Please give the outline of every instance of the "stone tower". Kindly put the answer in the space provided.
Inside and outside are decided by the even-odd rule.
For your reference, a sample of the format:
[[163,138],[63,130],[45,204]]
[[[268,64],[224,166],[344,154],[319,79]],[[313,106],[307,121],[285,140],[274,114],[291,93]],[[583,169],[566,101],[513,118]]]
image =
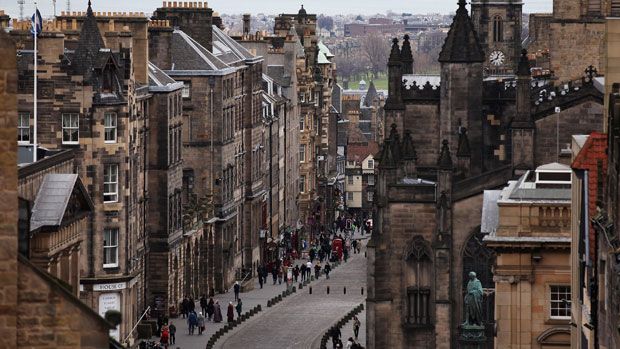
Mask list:
[[457,150],[457,155],[461,156],[459,163],[461,167],[456,170],[477,175],[483,170],[482,141],[482,111],[481,106],[482,96],[483,64],[485,56],[471,20],[465,7],[465,0],[460,0],[458,9],[438,59],[441,65],[441,82],[440,123],[439,136],[441,140],[447,140],[449,148]]
[[512,162],[516,175],[524,174],[527,170],[535,167],[534,154],[535,125],[531,117],[530,87],[531,81],[530,65],[527,55],[527,51],[523,50],[516,72],[517,78],[516,116],[511,126],[512,142]]
[[494,75],[509,75],[513,73],[517,67],[521,45],[522,4],[524,3],[520,0],[472,0],[471,5],[471,14],[475,29],[479,36],[481,44],[485,53],[486,59],[484,63],[485,74]]

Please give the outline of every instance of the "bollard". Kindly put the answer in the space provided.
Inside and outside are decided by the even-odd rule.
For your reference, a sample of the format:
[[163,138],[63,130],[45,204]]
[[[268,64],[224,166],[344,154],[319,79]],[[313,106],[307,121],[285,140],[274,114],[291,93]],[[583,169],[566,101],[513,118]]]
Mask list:
[[327,286],[327,294],[330,294],[330,286]]
[[296,288],[297,287],[293,286],[292,291],[294,294],[296,292]]
[[312,294],[312,288],[310,285],[309,290],[309,294]]
[[361,295],[365,294],[364,293],[364,287],[361,287]]
[[[271,307],[272,305],[272,301],[270,300],[268,300],[267,305],[267,307]],[[363,290],[362,293],[363,295]]]
[[346,285],[343,290],[343,294],[346,294]]
[[298,289],[302,289],[303,288],[303,284],[301,283],[299,283]]
[[365,250],[364,256],[367,257],[367,252]]
[[256,306],[256,307],[259,312],[262,311],[262,308],[260,304]]

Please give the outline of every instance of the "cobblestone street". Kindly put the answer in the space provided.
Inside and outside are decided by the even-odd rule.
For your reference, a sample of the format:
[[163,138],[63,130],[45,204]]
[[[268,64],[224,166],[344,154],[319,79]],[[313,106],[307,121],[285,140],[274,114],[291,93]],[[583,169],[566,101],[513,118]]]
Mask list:
[[[352,255],[348,262],[335,269],[328,281],[323,275],[320,280],[311,283],[312,294],[309,293],[309,287],[305,287],[292,296],[288,297],[273,308],[267,308],[256,317],[243,324],[217,342],[216,347],[229,349],[238,348],[319,348],[321,337],[326,330],[340,319],[350,310],[364,301],[366,292],[366,259],[364,255],[365,247],[361,253]],[[343,344],[352,333],[352,328],[347,330],[348,323],[343,330]],[[366,331],[364,322],[359,332]],[[330,289],[330,294],[326,294],[328,285]],[[360,293],[364,286],[364,296]],[[348,289],[344,295],[344,287]]]

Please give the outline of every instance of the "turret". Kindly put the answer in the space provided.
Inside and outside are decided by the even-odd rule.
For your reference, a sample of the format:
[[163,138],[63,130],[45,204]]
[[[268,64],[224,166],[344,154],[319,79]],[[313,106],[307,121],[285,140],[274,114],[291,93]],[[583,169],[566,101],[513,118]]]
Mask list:
[[410,39],[409,35],[405,35],[401,50],[402,72],[404,74],[413,74],[413,64],[414,60],[413,57],[410,43],[409,39]]
[[404,105],[402,101],[402,69],[401,52],[398,43],[398,39],[394,37],[388,64],[388,97],[386,101],[384,109],[387,110],[400,110],[404,109]]
[[531,77],[529,61],[526,50],[522,50],[522,54],[516,71],[517,79],[516,116],[511,125],[512,153],[512,163],[515,174],[520,175],[526,171],[534,169],[535,164],[534,159],[534,150],[535,126],[531,116],[530,92],[531,86]]
[[460,135],[459,131],[463,127],[467,129],[467,136],[470,152],[470,174],[475,175],[481,173],[485,167],[483,163],[482,126],[482,102],[483,68],[484,54],[472,22],[465,7],[465,0],[460,0],[459,5],[439,57],[441,68],[440,138],[446,140],[451,149],[458,149]]

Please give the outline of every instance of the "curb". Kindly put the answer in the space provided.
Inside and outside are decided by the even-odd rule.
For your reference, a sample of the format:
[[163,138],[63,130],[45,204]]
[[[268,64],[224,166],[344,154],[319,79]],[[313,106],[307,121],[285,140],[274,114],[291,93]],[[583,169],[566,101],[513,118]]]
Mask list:
[[327,349],[327,343],[330,337],[330,333],[332,329],[336,328],[340,329],[347,323],[356,315],[360,313],[364,308],[364,303],[361,303],[350,311],[342,318],[335,324],[328,329],[329,330],[322,335],[320,347],[322,349]]
[[206,346],[206,349],[212,349],[219,338],[220,339],[226,333],[258,313],[263,310],[260,304],[253,308],[243,314],[232,322],[227,324],[223,327],[217,330],[209,339]]

